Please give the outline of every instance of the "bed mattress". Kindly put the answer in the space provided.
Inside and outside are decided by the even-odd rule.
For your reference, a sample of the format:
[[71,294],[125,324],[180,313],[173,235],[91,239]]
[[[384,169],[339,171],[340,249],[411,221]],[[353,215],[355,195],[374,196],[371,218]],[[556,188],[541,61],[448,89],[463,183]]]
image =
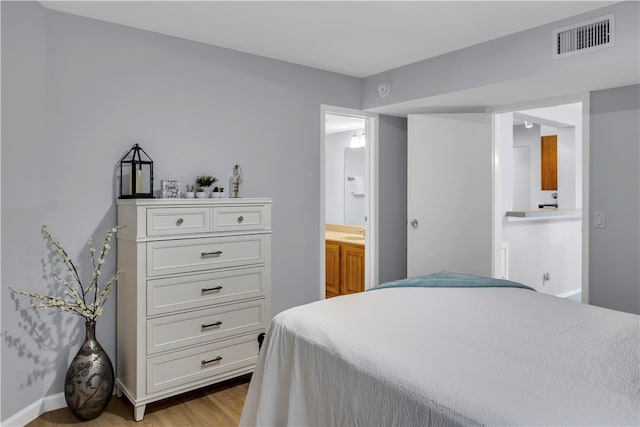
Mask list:
[[324,300],[285,311],[274,317],[261,351],[242,414],[241,425],[316,425],[320,426],[361,425],[435,426],[454,425],[640,425],[640,316],[596,307],[517,288],[389,288]]

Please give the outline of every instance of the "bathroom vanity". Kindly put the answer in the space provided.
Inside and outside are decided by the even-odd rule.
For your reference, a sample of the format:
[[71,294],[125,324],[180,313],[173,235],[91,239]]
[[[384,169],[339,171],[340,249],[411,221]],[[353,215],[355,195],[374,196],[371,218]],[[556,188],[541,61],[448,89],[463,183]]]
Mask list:
[[364,291],[365,241],[364,231],[363,227],[326,224],[325,261],[326,269],[325,273],[326,298],[360,292]]

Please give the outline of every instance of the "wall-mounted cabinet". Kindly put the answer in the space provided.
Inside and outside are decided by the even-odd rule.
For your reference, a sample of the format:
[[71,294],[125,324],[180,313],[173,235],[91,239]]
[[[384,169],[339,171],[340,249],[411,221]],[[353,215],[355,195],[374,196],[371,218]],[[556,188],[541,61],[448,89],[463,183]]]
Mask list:
[[558,156],[557,135],[549,135],[547,136],[541,136],[541,190],[546,191],[558,191]]

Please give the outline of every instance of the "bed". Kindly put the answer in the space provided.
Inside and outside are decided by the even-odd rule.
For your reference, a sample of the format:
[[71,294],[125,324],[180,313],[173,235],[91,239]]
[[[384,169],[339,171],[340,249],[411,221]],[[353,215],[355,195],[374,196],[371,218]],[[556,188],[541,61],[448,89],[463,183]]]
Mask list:
[[274,318],[262,347],[243,410],[240,425],[397,426],[490,425],[640,425],[640,316],[582,304],[539,293],[522,286],[492,285],[492,278],[485,285],[471,286],[473,276],[439,273],[461,278],[458,284],[423,286],[411,280],[395,282],[379,289],[320,301],[284,311]]

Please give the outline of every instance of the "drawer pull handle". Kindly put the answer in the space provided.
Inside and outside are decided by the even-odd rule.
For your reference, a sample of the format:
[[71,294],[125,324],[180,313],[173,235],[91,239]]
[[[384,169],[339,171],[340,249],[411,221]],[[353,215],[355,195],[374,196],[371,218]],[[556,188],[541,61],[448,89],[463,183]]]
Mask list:
[[183,223],[184,222],[183,218],[179,218],[176,222],[176,226],[181,226]]
[[208,324],[201,324],[201,328],[204,329],[211,327],[218,326],[222,325],[222,321],[216,321],[216,322]]
[[222,255],[223,252],[220,250],[216,251],[210,252],[201,252],[201,256],[202,258],[209,257],[217,257],[221,255]]
[[208,360],[203,360],[201,361],[201,365],[204,366],[208,364],[221,361],[223,359],[221,356],[217,356],[216,358]]
[[211,288],[202,288],[201,291],[203,293],[211,292],[215,291],[219,291],[223,289],[223,287],[219,285]]
[[244,217],[243,216],[239,216],[237,219],[238,224],[239,223],[242,223],[244,221]]

